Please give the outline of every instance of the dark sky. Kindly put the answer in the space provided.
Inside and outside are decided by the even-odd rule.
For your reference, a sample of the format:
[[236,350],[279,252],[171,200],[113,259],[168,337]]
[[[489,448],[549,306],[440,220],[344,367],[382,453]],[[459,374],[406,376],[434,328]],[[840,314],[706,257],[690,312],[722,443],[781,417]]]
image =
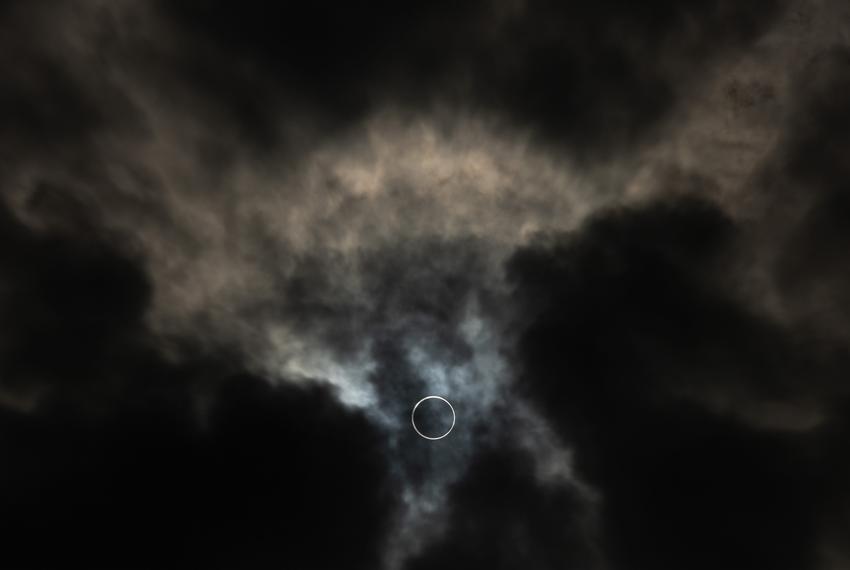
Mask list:
[[[850,8],[843,0],[551,0],[267,3],[256,0],[3,0],[0,11],[0,569],[587,570],[847,570],[850,566]],[[451,434],[433,442],[419,437],[410,424],[412,406],[428,394],[448,398],[457,414]],[[417,419],[429,434],[450,425],[445,406],[428,404]]]

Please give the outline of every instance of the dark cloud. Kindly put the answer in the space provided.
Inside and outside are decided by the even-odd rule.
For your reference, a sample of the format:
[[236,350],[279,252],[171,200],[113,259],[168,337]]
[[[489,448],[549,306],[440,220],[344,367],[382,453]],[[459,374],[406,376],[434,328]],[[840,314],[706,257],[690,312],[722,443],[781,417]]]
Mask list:
[[838,95],[850,82],[850,50],[837,46],[816,55],[795,78],[795,98],[779,153],[780,163],[796,183],[808,184],[817,189],[834,189],[845,184],[848,172],[845,158],[849,144],[850,116],[846,100]]
[[[378,2],[367,5],[301,3],[271,9],[265,2],[163,2],[164,11],[175,16],[178,22],[217,48],[199,51],[187,63],[195,76],[208,89],[218,85],[216,77],[227,77],[236,62],[247,62],[264,80],[227,84],[223,99],[248,123],[253,120],[242,111],[264,107],[272,99],[293,104],[295,112],[311,109],[335,122],[346,121],[384,104],[419,107],[444,102],[499,114],[559,141],[567,141],[577,151],[611,145],[619,147],[637,137],[670,109],[683,83],[699,75],[700,67],[715,56],[747,44],[767,27],[782,5],[777,0],[761,0],[744,4],[725,0],[678,2],[663,0],[634,4],[617,0],[565,2],[536,1],[514,2]],[[267,77],[278,79],[277,95],[269,95]]]
[[[765,62],[786,39],[772,26],[786,5],[783,0],[445,2],[313,4],[178,0],[151,4],[0,1],[0,182],[0,513],[0,568],[379,568],[388,560],[411,570],[438,568],[788,569],[821,568],[825,550],[849,560],[848,351],[848,157],[850,57],[844,47],[818,53],[788,93]],[[695,172],[678,158],[681,133],[663,121],[680,105],[690,106],[678,117],[703,127],[701,81],[727,63],[733,71],[719,97],[735,119],[762,109],[746,128],[760,128],[787,111],[773,148],[740,199],[712,172]],[[429,443],[410,430],[410,406],[435,390],[448,390],[459,420],[450,438]],[[423,429],[442,432],[447,418],[424,407]],[[627,153],[645,139],[664,162]],[[637,202],[645,171],[654,184],[652,201]],[[757,55],[742,62],[728,56],[755,44]],[[539,228],[571,228],[575,230],[525,238]],[[671,133],[671,150],[656,140]]]
[[373,568],[380,563],[380,546],[395,501],[380,433],[362,414],[345,409],[329,389],[284,384],[278,388],[245,372],[234,354],[198,355],[176,361],[161,355],[142,320],[150,300],[150,286],[141,263],[121,251],[120,240],[91,236],[33,231],[3,209],[0,261],[0,306],[6,325],[0,362],[5,405],[0,413],[0,456],[3,460],[0,506],[3,511],[1,565],[7,568],[87,567],[92,568],[264,568],[290,566],[317,568]]
[[[14,389],[36,389],[45,385],[57,388],[70,384],[70,388],[104,379],[115,366],[115,362],[127,357],[126,350],[141,330],[141,319],[150,297],[150,288],[142,267],[131,258],[118,254],[95,235],[89,236],[33,232],[4,207],[0,212],[0,263],[3,273],[0,305],[7,327],[1,337],[0,366],[3,387]],[[66,221],[71,223],[75,202],[68,202]]]
[[[362,417],[344,410],[323,389],[270,388],[265,381],[243,376],[226,381],[199,428],[185,395],[172,386],[160,386],[157,394],[144,394],[96,419],[60,410],[43,410],[33,414],[3,413],[3,504],[4,566],[11,568],[47,568],[61,566],[101,568],[273,567],[296,564],[316,568],[335,568],[342,564],[357,568],[373,568],[380,560],[379,546],[392,503],[383,460],[376,452],[379,442],[376,432]],[[162,383],[167,379],[151,378],[150,383]]]
[[570,404],[575,415],[597,414],[597,405],[608,406],[612,397],[630,407],[635,401],[656,398],[658,390],[682,397],[701,388],[741,386],[767,397],[790,397],[794,378],[807,364],[796,361],[796,340],[754,311],[735,292],[734,283],[724,279],[737,267],[732,252],[747,245],[732,221],[718,208],[699,199],[667,200],[643,209],[617,211],[598,216],[574,236],[522,250],[513,258],[509,271],[518,284],[521,302],[528,315],[539,315],[522,340],[529,363],[537,362],[536,354],[566,354],[576,389],[584,396]]
[[835,455],[814,451],[825,440],[818,430],[795,434],[771,431],[746,412],[764,401],[798,404],[814,397],[846,401],[846,390],[837,389],[847,369],[846,352],[821,351],[823,345],[800,340],[801,331],[788,330],[741,298],[728,278],[747,243],[730,219],[711,204],[687,198],[648,205],[639,209],[601,214],[573,235],[556,237],[517,253],[509,266],[518,302],[529,321],[517,348],[523,371],[523,390],[544,410],[564,437],[575,444],[578,469],[605,496],[602,518],[609,559],[622,568],[813,568],[818,556],[817,538],[823,519],[815,483],[835,466]]
[[[377,337],[399,337],[402,331],[427,336],[430,343],[443,352],[443,362],[458,362],[472,355],[456,333],[472,298],[483,304],[487,314],[496,312],[493,286],[480,278],[490,271],[488,245],[480,240],[466,239],[421,238],[414,240],[406,239],[362,249],[348,255],[300,255],[294,261],[294,266],[280,275],[277,286],[282,302],[271,310],[280,310],[285,320],[295,323],[303,332],[320,335],[325,345],[345,353],[357,345],[358,331],[368,331]],[[355,288],[349,277],[354,271],[362,275]]]
[[599,562],[593,541],[594,530],[587,504],[576,490],[561,483],[545,483],[538,480],[534,471],[534,460],[530,454],[512,448],[508,445],[496,449],[484,447],[473,460],[465,477],[453,486],[450,493],[450,517],[438,541],[408,564],[408,570],[422,570],[435,568],[458,569],[512,569],[519,568],[554,569],[598,567]]
[[83,171],[93,168],[91,140],[99,131],[119,132],[129,128],[138,129],[141,125],[139,114],[125,91],[105,69],[107,58],[115,56],[113,46],[96,39],[100,53],[92,55],[74,43],[78,27],[81,23],[83,10],[49,0],[37,2],[8,1],[0,5],[0,70],[6,79],[0,87],[0,155],[4,177],[15,169],[34,162],[44,169],[50,160],[54,169],[60,164]]
[[838,94],[850,86],[850,50],[836,48],[820,54],[811,61],[797,79],[796,99],[784,137],[769,165],[768,188],[769,196],[781,203],[774,208],[773,218],[781,224],[777,232],[783,241],[783,249],[776,262],[777,284],[788,303],[813,321],[813,326],[838,327],[846,331],[850,318],[847,308],[850,275],[841,260],[850,242],[847,222],[850,218],[850,174],[846,157],[850,151],[850,104]]

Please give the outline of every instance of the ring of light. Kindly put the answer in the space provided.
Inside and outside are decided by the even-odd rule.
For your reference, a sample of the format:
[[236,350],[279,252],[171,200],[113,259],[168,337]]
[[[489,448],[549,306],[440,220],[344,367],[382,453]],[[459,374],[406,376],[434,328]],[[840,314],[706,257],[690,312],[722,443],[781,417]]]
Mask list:
[[[411,422],[413,427],[417,434],[426,439],[431,440],[438,440],[446,437],[451,432],[455,425],[456,417],[454,409],[450,402],[444,398],[439,396],[427,396],[416,403],[411,413]],[[435,399],[443,401],[448,405],[452,413],[452,424],[446,433],[437,437],[429,437],[420,432],[416,426],[414,418],[416,410],[421,403],[430,399]]]

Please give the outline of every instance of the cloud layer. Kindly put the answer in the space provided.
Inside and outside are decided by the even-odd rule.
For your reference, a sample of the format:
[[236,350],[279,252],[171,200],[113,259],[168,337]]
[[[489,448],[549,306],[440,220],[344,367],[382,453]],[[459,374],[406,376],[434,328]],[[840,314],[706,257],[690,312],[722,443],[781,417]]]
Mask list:
[[[836,1],[539,1],[268,5],[257,1],[87,2],[0,2],[0,114],[0,316],[0,505],[4,514],[0,566],[11,568],[384,568],[839,569],[850,560],[847,444],[850,363],[846,211],[850,13]],[[409,425],[412,404],[430,393],[450,398],[458,417],[450,438],[432,442],[418,437]],[[446,419],[433,409],[423,421],[444,427]]]

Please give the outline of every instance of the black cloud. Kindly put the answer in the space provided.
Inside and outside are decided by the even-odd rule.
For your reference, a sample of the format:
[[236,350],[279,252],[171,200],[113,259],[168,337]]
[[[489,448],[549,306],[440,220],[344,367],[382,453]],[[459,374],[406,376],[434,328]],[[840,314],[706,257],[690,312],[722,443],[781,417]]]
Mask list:
[[[610,561],[623,568],[814,568],[818,553],[816,539],[824,517],[816,483],[833,472],[838,457],[820,449],[833,437],[817,430],[800,434],[778,432],[752,421],[745,410],[763,401],[797,403],[813,397],[846,402],[846,392],[833,389],[846,370],[846,352],[811,348],[819,345],[799,339],[801,331],[788,330],[741,299],[727,278],[745,244],[736,225],[712,204],[686,198],[652,204],[639,209],[602,214],[574,235],[559,237],[517,253],[510,266],[518,300],[529,320],[517,351],[523,367],[523,390],[544,409],[565,438],[575,443],[577,466],[604,494],[603,528]],[[713,403],[733,400],[746,409],[735,411]]]
[[22,406],[4,407],[0,419],[2,542],[1,564],[7,568],[87,567],[92,568],[265,568],[296,565],[313,568],[374,568],[380,561],[380,544],[395,502],[381,436],[361,414],[344,409],[330,390],[318,387],[274,386],[243,371],[237,356],[196,355],[174,363],[159,353],[142,320],[150,299],[150,285],[140,262],[95,235],[42,233],[28,229],[4,209],[2,229],[2,293],[0,308],[6,320],[0,364],[4,393]]
[[599,563],[593,540],[594,529],[587,506],[577,490],[559,483],[543,483],[537,479],[532,455],[508,446],[497,449],[484,447],[473,461],[466,476],[452,488],[450,518],[438,542],[408,564],[408,570],[422,570],[434,568],[459,569],[496,569],[534,568],[542,570],[569,568],[597,568]]
[[850,315],[847,310],[848,273],[840,258],[850,243],[847,220],[850,215],[850,189],[846,156],[850,147],[850,104],[839,94],[850,85],[850,51],[836,48],[816,56],[799,76],[795,103],[785,136],[769,168],[768,186],[771,198],[782,202],[783,207],[776,207],[775,224],[784,224],[779,234],[784,246],[776,264],[778,282],[785,295],[803,314],[808,314],[821,324],[831,322],[846,330]]
[[[294,103],[287,115],[311,109],[329,120],[328,125],[355,118],[380,105],[423,107],[442,102],[464,105],[505,116],[558,141],[567,141],[576,153],[611,146],[620,147],[636,138],[669,110],[683,85],[712,57],[747,44],[764,30],[782,6],[777,0],[760,0],[744,4],[725,0],[677,2],[658,0],[636,4],[617,0],[560,2],[546,0],[514,3],[475,2],[377,2],[364,5],[288,4],[272,9],[264,2],[191,1],[163,2],[164,11],[217,49],[196,50],[184,60],[191,76],[210,89],[235,69],[242,70],[242,88],[229,81],[221,99],[251,129],[270,136],[253,111],[276,100]],[[263,78],[256,81],[244,74],[246,60]]]
[[[591,1],[300,3],[165,0],[151,4],[0,1],[0,184],[0,568],[380,568],[388,555],[415,553],[406,568],[788,569],[822,568],[826,552],[848,559],[850,320],[848,158],[850,57],[844,47],[817,53],[790,91],[769,75],[787,30],[771,28],[787,4],[782,0]],[[759,125],[790,101],[776,144],[744,189],[730,189],[676,163],[668,168],[688,188],[660,188],[652,201],[636,202],[630,188],[613,198],[597,167],[641,186],[633,153],[645,140],[674,163],[680,140],[654,146],[677,105],[689,106],[683,121],[711,112],[712,94],[692,96],[725,63],[736,73],[722,97],[738,117],[763,104]],[[451,160],[423,149],[424,190],[391,170],[397,123],[381,131],[374,149],[358,130],[386,112],[440,131],[446,120],[486,119],[487,128],[457,145],[460,183]],[[409,428],[410,406],[436,385],[453,387],[459,422],[450,439],[426,443]],[[343,396],[307,373],[266,378],[268,343],[303,368],[368,363],[333,379],[368,400],[369,413],[341,404]],[[575,231],[524,238],[551,203],[542,194],[598,184],[598,195],[576,193],[561,228],[594,211]],[[470,213],[440,221],[438,207],[467,210],[493,197],[504,210],[504,237]],[[510,185],[537,184],[536,174],[496,168],[508,153],[528,153],[528,170],[557,171],[530,191]],[[572,454],[574,473],[544,474],[548,453],[561,444]],[[445,522],[429,544],[405,526],[405,508],[423,517],[414,523]],[[368,189],[352,189],[338,172],[310,174],[344,161]],[[446,519],[427,516],[447,482]],[[202,326],[206,319],[238,328],[231,336]],[[199,319],[172,331],[154,319]],[[460,130],[446,129],[434,139],[453,145]],[[730,56],[755,45],[756,56],[737,63]],[[445,181],[458,198],[426,190]],[[184,263],[193,279],[171,288]],[[718,119],[718,129],[735,141],[737,130]],[[281,222],[265,220],[266,199]]]

